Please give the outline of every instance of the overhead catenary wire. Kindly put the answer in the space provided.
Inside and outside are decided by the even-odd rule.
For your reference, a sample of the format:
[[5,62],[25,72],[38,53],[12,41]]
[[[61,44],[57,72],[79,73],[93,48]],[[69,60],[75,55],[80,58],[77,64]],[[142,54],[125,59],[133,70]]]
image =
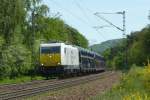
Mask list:
[[[87,20],[89,23],[89,24],[93,25],[91,24],[93,23],[87,14],[83,7],[82,8],[80,4],[77,0],[73,0],[76,5],[84,16]],[[95,31],[99,34],[103,41],[104,39],[104,42],[106,38],[102,35],[103,34],[99,32],[98,29],[94,28],[93,27],[92,25],[91,28],[94,29],[94,32]],[[93,15],[91,11],[92,10],[88,10],[92,15]]]
[[[125,18],[124,14],[125,16],[125,11],[121,12],[117,12],[113,13],[99,12],[94,13],[94,15],[95,15],[100,18],[100,19],[104,21],[113,27],[114,27],[119,30],[123,32],[123,36],[125,33]],[[123,28],[121,28],[117,26],[110,21],[105,18],[99,14],[119,14],[123,15]]]
[[95,15],[101,19],[108,23],[116,28],[121,31],[125,31],[124,30],[115,25],[111,22],[103,17],[99,15],[97,14],[99,13],[94,13],[94,15]]
[[[93,22],[91,20],[84,10],[84,8],[80,6],[80,2],[79,4],[77,0],[73,0],[76,5],[80,10],[90,24]],[[92,26],[92,27],[94,30],[95,31],[96,31],[101,38],[101,39],[105,41],[106,37],[100,32],[99,32],[98,28],[96,28]],[[111,48],[111,46],[107,45],[103,45],[107,48]],[[89,8],[88,11],[92,14],[93,16],[93,14]],[[108,25],[107,26],[108,28]]]
[[[98,33],[103,40],[106,40],[106,38],[102,33],[98,31],[98,29],[106,27],[111,27],[108,25],[102,25],[104,26],[99,26],[99,28],[93,27],[92,27],[94,30],[95,31]],[[84,13],[85,17],[88,21],[92,21],[88,19],[90,18],[85,14],[83,7],[81,7],[77,0],[73,0],[77,3],[75,4],[80,8],[80,12],[81,11]],[[87,11],[93,15],[93,11],[91,9],[87,8],[85,3],[84,2],[84,7]],[[122,14],[122,12],[111,13],[101,12],[99,13],[104,14]],[[116,26],[116,28],[119,28],[122,32],[122,29]],[[114,25],[115,26],[114,24],[109,21],[109,23]],[[107,21],[109,20],[104,19]],[[81,1],[80,0],[80,2],[81,2]]]
[[[77,0],[73,0],[76,5],[80,10],[90,24],[91,24],[91,20],[90,20],[89,16],[87,16],[86,12],[85,12],[83,7],[81,7]],[[122,31],[124,30],[120,28],[115,25],[106,19],[102,17],[101,18],[111,25]],[[99,33],[100,36],[104,41],[105,37],[99,32],[98,28],[91,27],[98,33]],[[113,48],[111,46],[107,45],[104,46],[107,48]],[[103,11],[103,14],[115,14],[113,13],[104,13]],[[90,9],[86,9],[91,13],[92,13]],[[122,14],[122,12],[117,12],[117,14]],[[103,28],[105,27],[105,26],[108,27],[110,26],[106,25],[108,26],[105,25]],[[119,43],[115,41],[118,45]],[[85,5],[84,4],[84,6],[85,6]]]
[[[68,9],[67,9],[60,4],[54,0],[50,0],[51,2],[61,9],[62,9],[72,16],[80,21],[84,24],[86,25],[93,30],[93,29],[93,27],[89,22],[84,20],[75,14],[73,13]],[[104,37],[100,37],[103,39],[104,41]],[[95,29],[94,30],[95,31],[97,32]]]
[[[96,32],[97,32],[99,36],[100,36],[103,41],[105,41],[105,37],[101,35],[103,34],[101,33],[96,29],[92,27],[94,26],[90,25],[90,21],[89,23],[90,20],[86,21],[81,18],[75,14],[73,13],[68,9],[67,9],[60,4],[54,0],[50,0],[51,2],[61,9],[62,9],[72,16],[80,21],[84,24],[85,24],[90,28]],[[82,11],[84,9],[80,6],[79,10],[80,9],[83,9],[79,11]],[[112,48],[110,46],[106,46],[108,48]],[[84,11],[84,15],[87,15],[85,13]],[[87,9],[90,11],[92,10]],[[92,11],[91,14],[93,14]],[[86,16],[85,18],[87,18]],[[79,8],[79,5],[78,6]]]
[[86,18],[89,23],[92,24],[92,21],[91,20],[87,14],[83,7],[82,8],[80,4],[77,0],[73,0],[73,1],[79,9],[84,16],[84,18]]
[[88,24],[89,23],[85,21],[85,20],[73,13],[68,9],[67,9],[60,4],[54,0],[50,0],[50,2],[51,2],[61,9],[62,9],[75,18],[79,20],[83,23],[86,24],[84,23]]

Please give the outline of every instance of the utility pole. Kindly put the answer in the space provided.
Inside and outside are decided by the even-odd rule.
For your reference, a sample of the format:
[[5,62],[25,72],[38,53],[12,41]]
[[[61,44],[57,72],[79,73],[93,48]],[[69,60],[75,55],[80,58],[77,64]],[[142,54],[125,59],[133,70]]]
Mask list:
[[[100,19],[105,21],[106,22],[110,25],[117,29],[118,30],[122,31],[123,37],[124,38],[126,38],[126,12],[124,11],[120,12],[112,13],[98,12],[94,13],[94,15],[95,15],[100,18]],[[119,27],[114,24],[100,15],[101,14],[121,14],[122,16],[123,21],[122,24],[123,24],[121,29],[120,27]],[[127,47],[128,45],[126,40],[126,42],[125,46],[126,44],[125,49],[125,55],[124,59],[125,57],[124,64],[127,69],[128,63],[127,54],[128,56],[127,51]]]
[[123,18],[123,37],[126,38],[126,42],[125,46],[126,44],[125,49],[125,66],[127,69],[128,65],[128,41],[126,35],[126,15],[125,11],[122,12]]

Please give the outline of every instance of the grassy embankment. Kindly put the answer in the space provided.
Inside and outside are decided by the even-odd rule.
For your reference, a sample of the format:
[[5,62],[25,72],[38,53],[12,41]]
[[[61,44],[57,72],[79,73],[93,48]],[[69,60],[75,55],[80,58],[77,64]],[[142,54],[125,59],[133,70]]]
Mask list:
[[108,91],[105,93],[101,95],[97,95],[96,97],[91,98],[91,100],[150,100],[150,64],[147,65],[149,66],[142,67],[138,67],[134,65],[126,75],[125,73],[122,77],[120,84],[115,86],[109,91]]
[[36,80],[41,80],[46,79],[44,77],[40,76],[31,77],[29,76],[19,76],[21,77],[13,78],[14,79],[7,78],[0,80],[0,84],[12,84],[21,83],[30,82]]

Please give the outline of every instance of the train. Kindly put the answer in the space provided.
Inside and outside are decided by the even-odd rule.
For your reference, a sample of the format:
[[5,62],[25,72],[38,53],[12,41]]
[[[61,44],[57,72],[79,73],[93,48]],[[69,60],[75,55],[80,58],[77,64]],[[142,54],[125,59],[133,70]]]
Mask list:
[[99,54],[84,48],[72,45],[70,45],[63,43],[43,43],[41,44],[40,45],[40,65],[42,72],[48,75],[57,74],[63,74],[68,75],[73,74],[88,73],[92,73],[96,72],[105,71],[105,59]]

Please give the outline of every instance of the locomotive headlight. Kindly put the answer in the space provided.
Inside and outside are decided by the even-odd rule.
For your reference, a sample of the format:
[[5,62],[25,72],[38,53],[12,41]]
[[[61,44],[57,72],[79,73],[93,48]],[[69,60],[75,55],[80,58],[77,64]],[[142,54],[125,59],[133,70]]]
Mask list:
[[40,64],[43,66],[45,64]]
[[60,65],[60,63],[57,64]]

